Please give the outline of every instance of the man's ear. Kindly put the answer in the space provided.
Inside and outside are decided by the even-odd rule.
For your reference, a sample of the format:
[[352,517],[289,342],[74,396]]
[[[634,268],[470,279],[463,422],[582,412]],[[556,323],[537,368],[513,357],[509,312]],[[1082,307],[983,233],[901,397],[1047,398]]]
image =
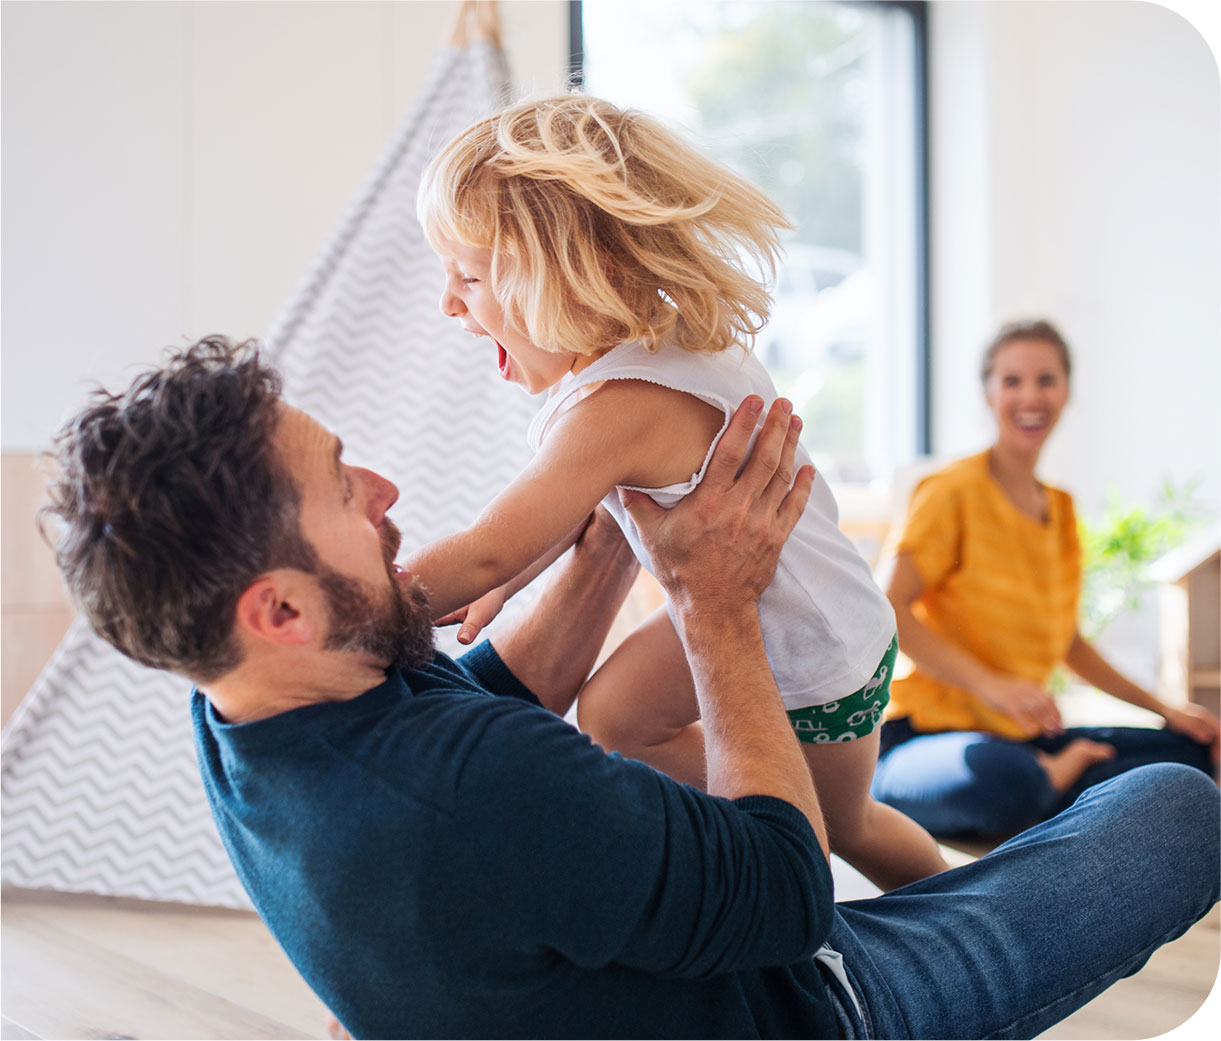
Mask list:
[[258,577],[239,597],[236,610],[236,624],[251,636],[278,645],[303,645],[309,643],[315,632],[315,624],[308,612],[303,610],[305,603],[304,575],[284,568]]

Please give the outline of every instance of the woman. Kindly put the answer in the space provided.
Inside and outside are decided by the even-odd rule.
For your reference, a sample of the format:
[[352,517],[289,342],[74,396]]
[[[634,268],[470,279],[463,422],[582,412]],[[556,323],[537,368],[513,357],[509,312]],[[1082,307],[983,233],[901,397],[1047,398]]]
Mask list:
[[[1071,362],[1066,342],[1050,322],[1040,321],[1005,325],[986,350],[981,371],[987,403],[996,421],[997,437],[988,451],[955,463],[921,482],[913,495],[888,594],[896,613],[900,648],[913,661],[914,673],[893,683],[890,713],[881,735],[882,752],[873,784],[874,798],[894,806],[937,834],[1010,834],[1060,811],[1092,784],[1147,762],[1182,762],[1212,773],[1218,757],[1220,723],[1210,712],[1198,705],[1169,706],[1116,671],[1081,634],[1076,625],[1082,561],[1071,496],[1041,483],[1035,473],[1040,454],[1068,399]],[[1165,728],[1064,728],[1046,682],[1061,661],[1099,690],[1164,717]]]

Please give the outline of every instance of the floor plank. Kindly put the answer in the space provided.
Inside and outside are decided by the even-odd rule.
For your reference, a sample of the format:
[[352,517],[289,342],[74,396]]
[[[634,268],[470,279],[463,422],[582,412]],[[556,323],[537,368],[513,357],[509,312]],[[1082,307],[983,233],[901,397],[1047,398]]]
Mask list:
[[1,998],[6,1019],[34,1036],[48,1038],[274,1039],[322,1037],[325,1010],[292,967],[255,915],[96,897],[5,890],[3,897],[2,923],[4,972]]
[[[0,1039],[56,1038],[268,1039],[324,1037],[324,1010],[256,917],[246,913],[85,896],[5,889],[0,917],[4,964]],[[1215,1037],[1215,1014],[1194,1015],[1214,988],[1221,951],[1221,913],[1217,908],[1180,939],[1156,952],[1140,973],[1119,983],[1044,1035],[1043,1039],[1132,1041],[1162,1035],[1186,1023],[1173,1039],[1185,1041]]]
[[[250,913],[133,901],[120,901],[117,905],[77,899],[63,906],[42,900],[40,914],[72,934],[75,941],[91,942],[138,963],[156,966],[159,970],[241,1006],[258,1009],[265,1016],[281,1021],[302,1037],[319,1026],[315,1012],[321,1007],[256,915]],[[190,936],[190,959],[183,959],[184,936]]]

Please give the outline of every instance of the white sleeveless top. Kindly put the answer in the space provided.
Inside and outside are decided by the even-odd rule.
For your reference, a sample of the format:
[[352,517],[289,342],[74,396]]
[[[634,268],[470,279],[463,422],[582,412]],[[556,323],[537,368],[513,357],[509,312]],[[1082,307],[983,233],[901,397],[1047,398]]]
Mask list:
[[[859,690],[871,678],[895,634],[893,609],[873,581],[868,565],[838,526],[838,510],[829,487],[817,473],[807,508],[784,547],[774,578],[758,604],[766,652],[787,710],[830,702]],[[689,480],[661,488],[637,488],[668,509],[701,483],[711,454],[737,407],[750,392],[761,396],[766,410],[778,395],[769,375],[754,355],[738,347],[717,354],[697,353],[670,346],[652,354],[637,343],[624,343],[608,352],[575,376],[565,375],[530,425],[528,436],[532,449],[538,449],[553,417],[580,388],[614,378],[642,380],[694,395],[720,409],[726,417],[699,470]],[[619,524],[641,564],[653,570],[633,522],[613,489],[602,502]],[[799,445],[796,466],[811,462]]]

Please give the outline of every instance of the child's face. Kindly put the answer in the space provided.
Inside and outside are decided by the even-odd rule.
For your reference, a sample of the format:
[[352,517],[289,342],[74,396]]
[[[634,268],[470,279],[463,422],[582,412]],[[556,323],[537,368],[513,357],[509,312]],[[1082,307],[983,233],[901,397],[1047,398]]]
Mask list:
[[465,330],[477,336],[488,336],[496,345],[499,370],[503,379],[519,384],[533,395],[554,386],[581,356],[573,353],[547,351],[537,347],[507,321],[502,307],[491,289],[491,251],[447,242],[440,253],[446,273],[446,280],[440,303],[441,313],[458,320]]

